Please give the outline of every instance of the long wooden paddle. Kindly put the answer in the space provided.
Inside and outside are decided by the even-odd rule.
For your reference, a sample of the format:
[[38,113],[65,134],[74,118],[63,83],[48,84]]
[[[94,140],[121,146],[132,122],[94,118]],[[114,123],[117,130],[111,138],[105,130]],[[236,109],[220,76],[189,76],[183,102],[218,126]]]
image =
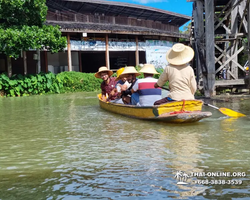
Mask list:
[[[205,105],[213,108],[219,110],[222,114],[227,115],[227,116],[236,118],[238,117],[242,117],[247,116],[243,114],[232,110],[227,108],[221,107],[223,108],[219,108],[215,106],[210,104],[205,103],[202,105]],[[164,87],[159,87],[161,88],[169,91],[169,89]]]
[[236,117],[234,118],[240,117],[242,117],[247,116],[243,114],[232,110],[227,108],[221,107],[223,108],[219,108],[215,106],[210,104],[204,103],[204,105],[211,107],[220,111],[221,113],[230,117]]

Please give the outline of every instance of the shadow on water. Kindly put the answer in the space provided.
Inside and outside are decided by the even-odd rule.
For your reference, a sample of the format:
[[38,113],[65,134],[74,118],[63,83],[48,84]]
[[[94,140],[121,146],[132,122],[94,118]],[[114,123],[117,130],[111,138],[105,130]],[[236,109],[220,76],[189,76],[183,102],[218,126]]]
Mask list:
[[[0,100],[0,117],[1,121],[0,144],[0,199],[122,199],[217,199],[250,198],[249,185],[249,169],[250,163],[248,158],[250,153],[249,140],[250,129],[249,120],[250,105],[248,100],[228,102],[213,102],[218,106],[228,107],[247,114],[247,117],[235,119],[226,117],[217,111],[204,106],[204,111],[211,111],[213,116],[196,123],[179,125],[139,120],[110,113],[99,108],[95,93],[75,93],[69,94],[38,96],[23,98],[6,98]],[[246,177],[188,177],[185,185],[179,185],[175,176],[177,171],[182,171],[188,174],[202,172],[246,172]],[[241,185],[225,184],[198,184],[194,182],[200,179],[219,180],[235,179],[244,181]]]

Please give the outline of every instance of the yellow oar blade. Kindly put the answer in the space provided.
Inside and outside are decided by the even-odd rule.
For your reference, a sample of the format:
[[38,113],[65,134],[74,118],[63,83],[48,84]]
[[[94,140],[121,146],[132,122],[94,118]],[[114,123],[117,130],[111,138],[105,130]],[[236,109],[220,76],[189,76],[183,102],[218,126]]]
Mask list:
[[242,117],[247,116],[243,114],[232,110],[227,108],[219,108],[219,111],[225,115],[230,116],[228,117],[233,117],[237,118],[238,117]]

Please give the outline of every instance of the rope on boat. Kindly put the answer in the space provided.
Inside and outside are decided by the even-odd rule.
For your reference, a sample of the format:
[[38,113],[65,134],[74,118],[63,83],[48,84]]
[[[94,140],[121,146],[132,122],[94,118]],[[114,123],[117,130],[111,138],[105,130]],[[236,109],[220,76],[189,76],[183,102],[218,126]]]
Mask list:
[[178,114],[183,113],[190,113],[190,111],[185,111],[185,101],[183,98],[182,102],[183,101],[182,107],[180,111],[175,111],[170,113],[170,115]]

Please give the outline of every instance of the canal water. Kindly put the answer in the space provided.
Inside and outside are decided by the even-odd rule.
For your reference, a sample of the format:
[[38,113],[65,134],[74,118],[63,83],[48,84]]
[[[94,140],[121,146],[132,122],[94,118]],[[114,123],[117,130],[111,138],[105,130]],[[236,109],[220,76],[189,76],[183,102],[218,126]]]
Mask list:
[[250,111],[250,99],[237,98],[228,102],[216,101],[211,103],[219,107],[226,107],[247,114],[245,118],[232,119],[224,116],[219,111],[205,106],[204,110],[213,112],[213,116],[196,123],[179,125],[138,120],[110,113],[99,108],[96,93],[73,93],[66,94],[24,97],[18,98],[0,98],[0,119],[1,123],[0,136],[0,200],[7,200],[43,200],[108,199],[238,199],[250,199],[250,158],[250,125],[249,121]]

